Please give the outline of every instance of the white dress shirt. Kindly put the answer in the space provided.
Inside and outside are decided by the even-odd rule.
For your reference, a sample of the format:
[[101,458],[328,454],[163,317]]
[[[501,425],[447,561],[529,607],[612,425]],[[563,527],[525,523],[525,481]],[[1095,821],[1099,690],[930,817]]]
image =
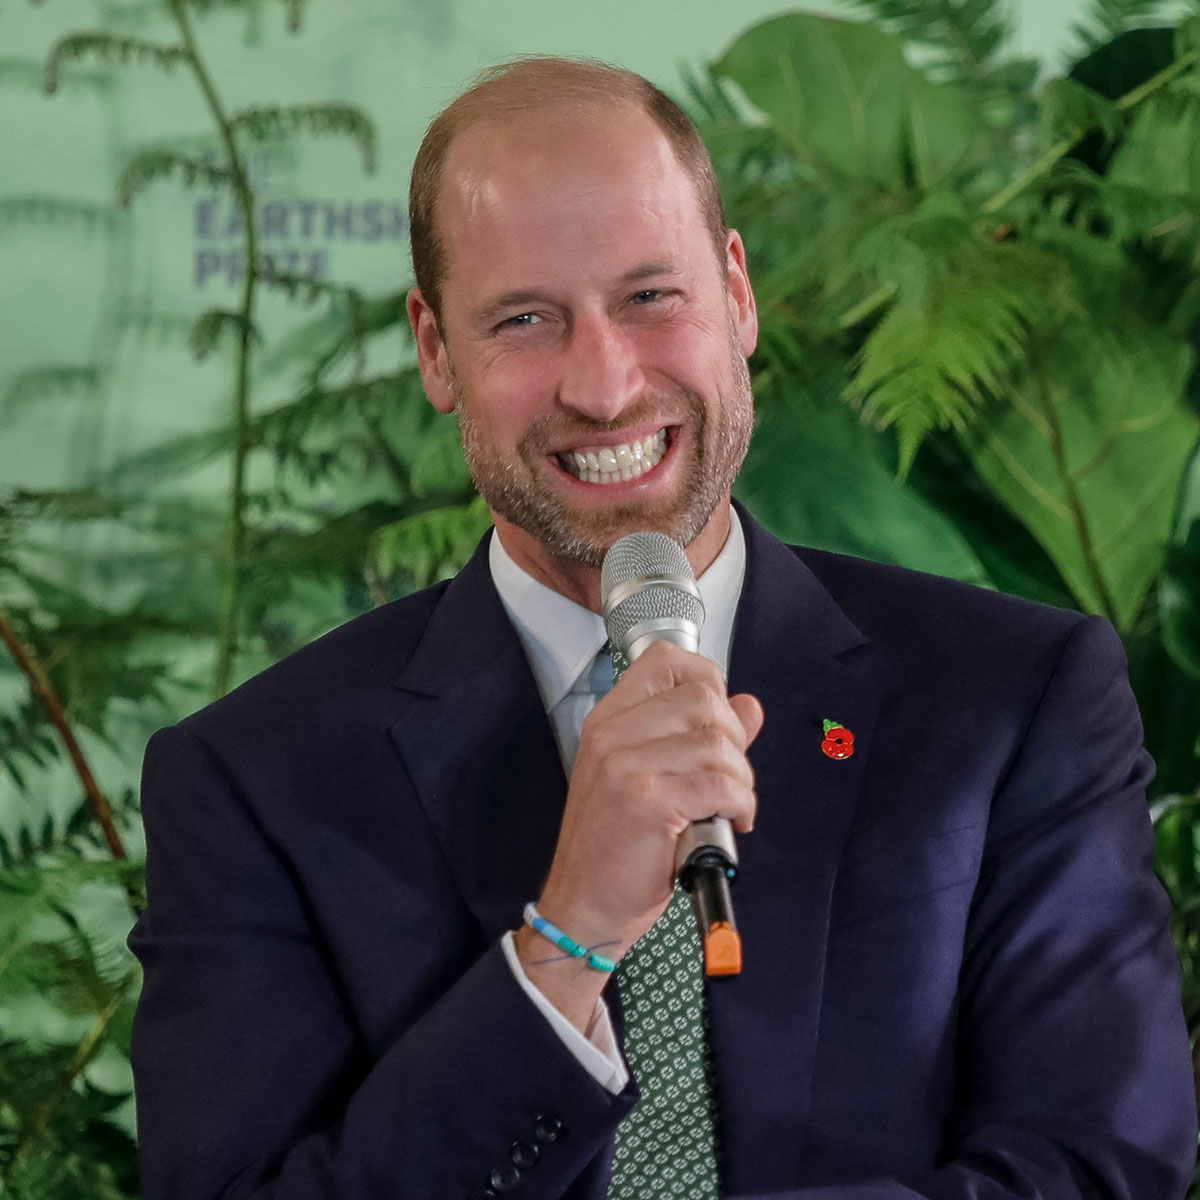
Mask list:
[[[579,677],[588,672],[607,639],[603,618],[534,579],[513,560],[494,533],[489,546],[489,565],[499,596],[525,651],[551,724],[566,775],[570,776],[586,716],[596,701],[592,694],[571,691]],[[618,1093],[628,1081],[627,1068],[618,1050],[607,1005],[599,999],[586,1038],[553,1006],[528,978],[519,961],[511,932],[504,935],[502,948],[519,984],[584,1067],[611,1093]],[[745,572],[745,539],[736,513],[730,508],[730,532],[719,555],[698,580],[705,611],[699,650],[727,673],[734,618]]]

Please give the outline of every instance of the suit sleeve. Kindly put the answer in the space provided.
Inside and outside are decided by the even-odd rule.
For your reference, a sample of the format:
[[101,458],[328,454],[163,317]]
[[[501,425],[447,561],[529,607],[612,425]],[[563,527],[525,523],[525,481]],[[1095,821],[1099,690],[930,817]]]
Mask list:
[[[524,994],[495,943],[378,1054],[364,1046],[295,882],[218,761],[200,740],[179,727],[156,734],[147,752],[143,791],[149,906],[129,939],[145,970],[145,984],[134,1027],[133,1050],[145,1200],[387,1200],[482,1195],[493,1170],[519,1173],[522,1197],[553,1200],[596,1163],[635,1096],[631,1088],[614,1097],[592,1079]],[[513,1143],[532,1149],[536,1162],[514,1165]]]
[[1143,789],[1152,772],[1118,637],[1107,623],[1092,617],[1075,626],[992,805],[987,846],[971,910],[960,989],[959,1088],[941,1164],[914,1178],[855,1180],[773,1195],[778,1200],[1181,1200],[1190,1182],[1197,1146],[1196,1103],[1166,898],[1153,873],[1153,838]]

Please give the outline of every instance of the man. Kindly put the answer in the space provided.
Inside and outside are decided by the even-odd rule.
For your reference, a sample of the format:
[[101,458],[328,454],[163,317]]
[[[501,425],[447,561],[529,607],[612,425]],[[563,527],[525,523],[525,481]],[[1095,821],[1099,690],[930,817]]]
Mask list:
[[[1117,638],[1104,623],[883,566],[783,547],[730,506],[729,490],[749,440],[755,308],[740,237],[726,228],[707,155],[682,114],[638,77],[595,65],[531,59],[494,72],[434,122],[415,164],[411,204],[417,286],[408,299],[426,391],[438,410],[458,413],[469,463],[497,527],[459,578],[355,620],[151,742],[145,782],[149,907],[130,940],[147,970],[134,1041],[146,1194],[158,1198],[588,1197],[712,1195],[657,1169],[702,1109],[719,1194],[798,1200],[1070,1200],[1183,1196],[1197,1143],[1188,1054],[1164,898],[1154,879],[1143,789],[1150,772]],[[662,1089],[675,1049],[631,1078],[621,1054],[646,1020],[631,984],[556,948],[521,918],[525,901],[578,944],[631,963],[669,920],[674,842],[691,820],[724,814],[742,835],[736,905],[747,957],[742,975],[711,983],[687,1026],[710,1059],[711,1083],[681,1098],[679,1129],[629,1132]],[[597,566],[616,537],[648,527],[684,543],[709,608],[701,655],[655,646],[598,702],[581,690],[602,644]],[[852,756],[823,752],[828,721],[854,732]]]

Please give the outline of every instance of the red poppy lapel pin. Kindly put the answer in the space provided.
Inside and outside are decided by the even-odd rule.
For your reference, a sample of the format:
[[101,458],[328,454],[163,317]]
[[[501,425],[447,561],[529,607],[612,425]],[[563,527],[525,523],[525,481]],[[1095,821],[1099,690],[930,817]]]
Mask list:
[[823,719],[824,739],[821,745],[822,751],[829,757],[836,760],[841,760],[851,757],[854,752],[854,736],[852,732],[838,721]]

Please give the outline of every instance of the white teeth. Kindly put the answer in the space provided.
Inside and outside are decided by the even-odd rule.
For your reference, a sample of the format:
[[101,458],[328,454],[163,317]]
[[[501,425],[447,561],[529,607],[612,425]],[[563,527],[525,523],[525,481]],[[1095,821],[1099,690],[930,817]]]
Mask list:
[[616,446],[564,452],[560,455],[560,462],[583,481],[591,483],[608,483],[639,478],[656,466],[666,452],[667,437],[665,428],[641,440]]

